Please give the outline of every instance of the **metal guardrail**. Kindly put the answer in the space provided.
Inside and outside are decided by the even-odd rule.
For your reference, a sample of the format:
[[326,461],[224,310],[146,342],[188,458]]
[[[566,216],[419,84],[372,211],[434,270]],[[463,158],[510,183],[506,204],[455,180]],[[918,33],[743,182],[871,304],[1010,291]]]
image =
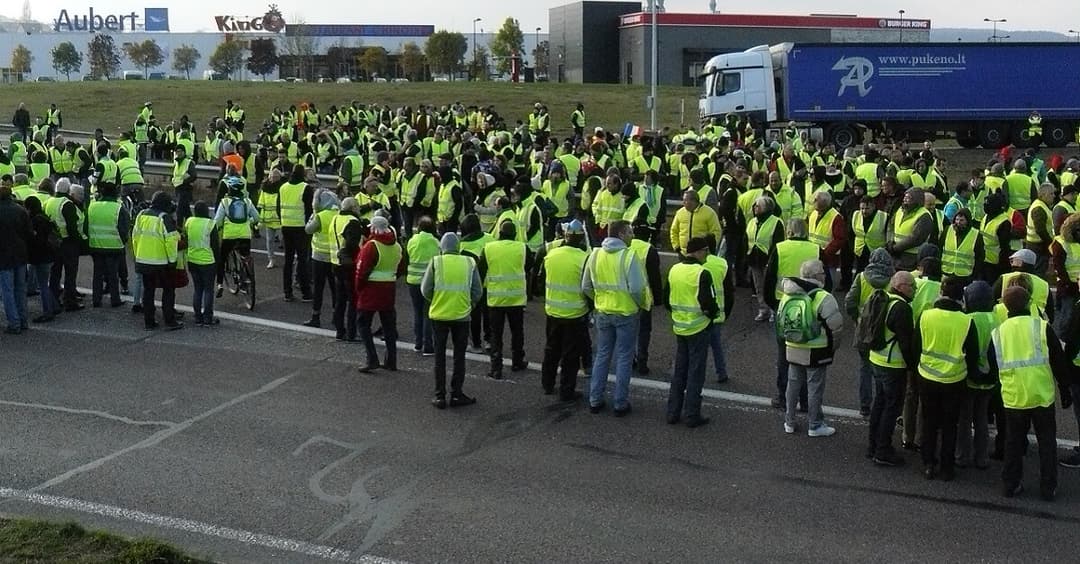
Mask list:
[[[172,173],[172,163],[159,161],[146,161],[143,170],[144,175],[171,177]],[[57,132],[68,139],[86,143],[93,138],[93,132],[88,132],[62,129]],[[220,173],[220,168],[210,165],[203,164],[195,166],[200,178],[215,177]],[[320,174],[316,177],[327,186],[336,186],[338,177],[334,175]],[[682,200],[666,200],[667,207],[676,209],[682,206]],[[0,125],[0,130],[9,133],[16,131],[13,125]]]

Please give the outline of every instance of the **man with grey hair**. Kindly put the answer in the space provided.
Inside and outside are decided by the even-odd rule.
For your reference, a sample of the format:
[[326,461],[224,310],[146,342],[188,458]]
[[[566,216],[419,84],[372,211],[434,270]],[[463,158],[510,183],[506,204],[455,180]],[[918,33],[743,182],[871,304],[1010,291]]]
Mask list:
[[775,246],[784,240],[784,231],[781,221],[773,212],[774,199],[766,196],[760,196],[752,203],[752,218],[748,221],[747,232],[747,262],[751,276],[757,302],[758,310],[755,320],[760,322],[767,321],[771,318],[771,312],[766,302],[765,295],[765,270],[769,256],[773,253]]
[[846,244],[847,236],[847,224],[843,217],[833,206],[832,194],[826,190],[815,192],[813,199],[813,210],[808,217],[808,225],[809,239],[816,244],[822,250],[821,258],[826,268],[826,274],[830,290],[832,285],[832,271],[840,267],[840,254]]
[[[78,311],[85,307],[79,303],[76,287],[80,253],[87,240],[85,229],[85,216],[81,206],[85,195],[84,189],[78,185],[73,186],[66,177],[57,181],[55,195],[46,202],[45,212],[57,227],[61,241],[58,260],[54,262],[50,276],[50,289],[61,303],[66,311]],[[61,279],[63,279],[63,289],[61,293]]]
[[1027,214],[1026,231],[1024,247],[1033,251],[1037,258],[1034,272],[1039,276],[1045,276],[1049,265],[1050,245],[1053,241],[1055,233],[1051,208],[1055,203],[1058,191],[1052,183],[1044,183],[1038,189],[1037,198],[1033,200]]
[[825,424],[822,408],[827,366],[833,362],[835,334],[843,328],[843,318],[838,303],[830,293],[824,290],[825,278],[825,265],[819,260],[807,260],[799,266],[799,276],[786,278],[783,283],[784,296],[780,302],[777,316],[778,330],[783,333],[786,347],[786,356],[789,366],[784,429],[785,433],[792,434],[796,431],[796,403],[804,385],[808,393],[808,437],[826,437],[835,433],[835,429]]
[[1007,195],[1009,207],[1026,215],[1030,206],[1038,197],[1038,182],[1030,175],[1027,162],[1022,158],[1014,160],[1012,172],[1006,176],[1004,186]]
[[[362,246],[356,262],[355,293],[349,296],[337,296],[340,301],[355,301],[359,317],[357,324],[360,338],[366,350],[366,365],[360,368],[361,372],[369,372],[379,367],[396,372],[396,346],[397,340],[395,296],[397,279],[405,274],[406,263],[403,259],[403,251],[387,218],[381,214],[372,217],[369,238]],[[378,314],[386,347],[385,360],[380,364],[372,335],[371,324],[375,314]]]
[[919,248],[933,237],[937,231],[934,215],[929,213],[925,207],[925,197],[923,191],[917,188],[910,188],[904,193],[901,207],[893,216],[887,227],[886,248],[896,262],[897,270],[914,270],[917,266]]

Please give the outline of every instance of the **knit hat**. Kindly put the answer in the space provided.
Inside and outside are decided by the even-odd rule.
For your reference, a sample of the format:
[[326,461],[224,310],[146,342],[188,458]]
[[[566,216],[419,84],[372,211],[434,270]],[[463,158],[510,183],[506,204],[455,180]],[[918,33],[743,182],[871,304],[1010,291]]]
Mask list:
[[584,234],[584,226],[580,220],[575,219],[569,222],[563,223],[562,226],[563,232],[567,234]]
[[446,232],[443,236],[440,242],[440,250],[444,253],[455,253],[459,252],[460,246],[460,240],[457,234],[453,232]]
[[702,250],[707,250],[709,247],[708,243],[706,239],[702,237],[692,237],[688,242],[685,252],[685,254],[690,254]]
[[[384,234],[390,231],[390,226],[389,222],[386,218],[379,215],[376,215],[371,218],[370,224],[371,232],[377,234]],[[444,236],[444,241],[446,240]]]

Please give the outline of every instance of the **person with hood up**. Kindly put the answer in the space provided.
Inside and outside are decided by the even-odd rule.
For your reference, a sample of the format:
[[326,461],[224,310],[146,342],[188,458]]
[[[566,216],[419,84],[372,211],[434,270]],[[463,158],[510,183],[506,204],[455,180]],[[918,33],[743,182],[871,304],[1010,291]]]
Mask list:
[[337,300],[345,298],[337,295],[332,276],[331,254],[333,249],[331,240],[334,235],[331,231],[333,218],[337,216],[340,208],[340,203],[336,195],[328,190],[319,190],[315,198],[314,207],[315,213],[312,214],[305,227],[305,232],[311,236],[311,252],[313,284],[312,316],[304,325],[317,328],[321,326],[321,309],[325,289],[329,288],[332,308],[336,306]]
[[152,197],[150,207],[140,213],[135,219],[131,244],[135,260],[136,271],[142,275],[143,286],[142,301],[142,309],[146,330],[155,330],[158,326],[155,317],[155,293],[159,287],[162,291],[161,300],[165,325],[170,330],[182,329],[184,323],[177,321],[175,307],[175,289],[171,278],[176,266],[180,237],[173,214],[176,209],[172,199],[167,193],[159,191]]
[[815,322],[810,325],[817,328],[816,333],[808,342],[800,343],[785,339],[787,360],[789,367],[786,389],[786,404],[784,428],[786,434],[796,433],[796,408],[803,386],[807,388],[808,437],[826,437],[834,434],[836,429],[825,424],[822,408],[826,381],[827,368],[833,361],[836,335],[843,327],[843,316],[833,295],[824,290],[826,276],[824,264],[819,260],[809,260],[801,263],[798,277],[785,278],[782,286],[784,296],[779,305],[777,318],[779,324],[789,300],[798,299],[810,299]]
[[639,312],[646,304],[648,289],[644,267],[628,246],[633,239],[633,229],[627,221],[617,220],[609,224],[609,235],[602,243],[600,248],[594,249],[586,263],[582,279],[583,292],[595,305],[596,347],[591,375],[589,400],[590,410],[594,414],[603,411],[605,404],[604,394],[610,366],[615,365],[616,382],[614,394],[614,414],[618,417],[627,415],[631,410],[629,399],[629,387],[638,334]]
[[51,221],[45,214],[40,199],[32,197],[25,200],[24,205],[29,214],[33,233],[32,238],[28,242],[28,274],[32,272],[41,301],[42,314],[31,321],[35,323],[45,323],[53,320],[60,311],[59,303],[48,287],[51,266],[56,258],[59,240],[55,225]]
[[[861,311],[875,290],[886,290],[895,271],[893,267],[892,259],[888,252],[881,247],[872,251],[865,270],[857,274],[852,285],[845,298],[845,309],[852,321],[858,324]],[[873,403],[874,381],[874,370],[867,354],[860,354],[859,383],[860,415],[865,418],[870,416]],[[912,286],[912,295],[915,290]]]
[[984,217],[980,225],[980,230],[983,241],[985,257],[982,267],[982,278],[992,285],[996,283],[1000,277],[1010,270],[1009,257],[1013,252],[1020,249],[1022,240],[1015,236],[1013,220],[1014,212],[1007,207],[1005,195],[1001,191],[987,193],[984,205]]
[[333,314],[333,325],[336,331],[336,340],[354,342],[357,338],[357,311],[350,298],[354,295],[355,258],[363,241],[368,222],[359,218],[359,204],[355,198],[347,197],[342,201],[339,213],[331,221],[331,258],[336,296],[341,296],[334,305]]
[[874,398],[869,417],[869,445],[866,455],[878,466],[898,466],[904,464],[904,460],[892,447],[892,439],[897,419],[902,410],[905,394],[905,386],[909,367],[917,366],[918,358],[913,346],[914,321],[909,303],[914,295],[914,278],[910,272],[902,271],[891,276],[888,291],[888,304],[885,314],[883,333],[884,348],[870,351],[867,359],[873,374],[875,388]]
[[[433,327],[435,352],[435,396],[431,403],[438,409],[476,404],[476,400],[464,394],[463,387],[465,376],[465,358],[472,307],[481,299],[483,287],[478,268],[471,258],[460,254],[460,242],[456,233],[445,233],[439,243],[441,254],[433,257],[425,270],[421,284],[421,292],[430,305],[428,315]],[[448,337],[453,339],[453,368],[449,403],[446,397],[446,350]]]
[[967,383],[967,393],[964,398],[959,420],[956,459],[956,466],[962,469],[972,464],[979,470],[988,468],[989,442],[988,420],[993,396],[999,396],[998,383],[990,377],[987,353],[992,333],[1000,324],[993,312],[994,300],[991,286],[982,280],[970,283],[964,290],[964,299],[965,311],[973,324],[977,332],[979,357],[978,370],[968,374]]
[[[396,293],[396,280],[406,273],[406,263],[403,259],[403,253],[388,219],[380,214],[371,219],[369,238],[364,242],[356,256],[355,263],[354,296],[358,317],[357,323],[359,336],[366,350],[366,363],[359,371],[367,373],[381,367],[396,372],[396,350],[397,338],[395,301]],[[380,364],[374,342],[370,324],[377,313],[379,318],[386,350],[385,360]],[[340,296],[340,300],[347,300],[349,296]]]

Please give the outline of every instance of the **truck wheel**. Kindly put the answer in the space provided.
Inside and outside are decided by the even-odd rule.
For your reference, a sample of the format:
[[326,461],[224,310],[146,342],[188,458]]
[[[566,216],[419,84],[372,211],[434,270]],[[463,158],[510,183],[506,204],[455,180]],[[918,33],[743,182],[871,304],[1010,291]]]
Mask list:
[[978,135],[980,144],[983,148],[996,150],[1008,145],[1010,140],[1009,124],[1000,122],[990,122],[980,126]]
[[860,142],[858,130],[853,126],[846,124],[835,125],[830,131],[828,137],[837,149],[842,150],[856,145]]
[[1054,148],[1061,148],[1066,146],[1072,139],[1074,129],[1070,124],[1059,122],[1051,122],[1043,127],[1042,141],[1049,147]]

